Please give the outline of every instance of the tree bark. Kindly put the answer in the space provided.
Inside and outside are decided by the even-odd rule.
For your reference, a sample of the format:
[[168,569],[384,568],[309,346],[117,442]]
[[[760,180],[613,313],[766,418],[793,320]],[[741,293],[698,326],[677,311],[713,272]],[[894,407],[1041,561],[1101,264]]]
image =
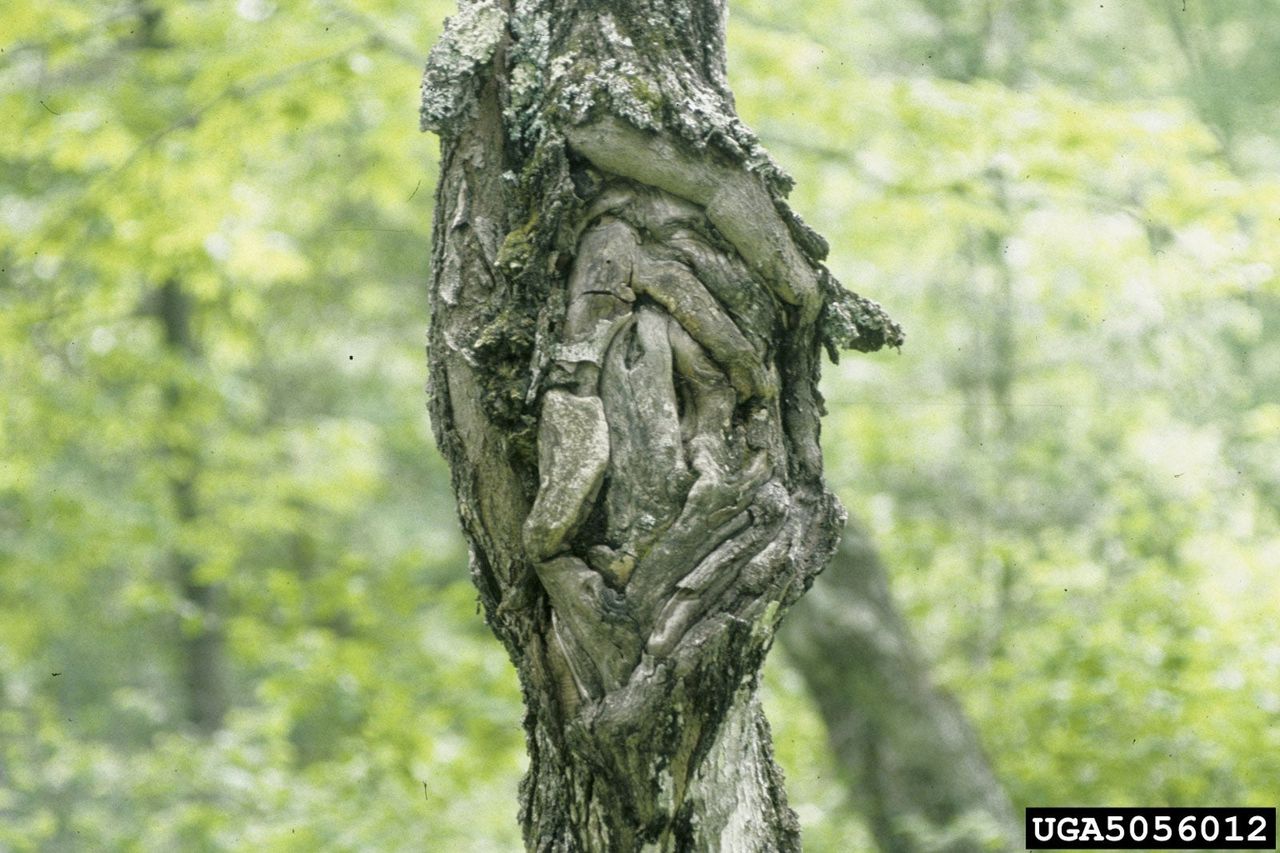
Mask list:
[[793,850],[800,845],[755,689],[778,619],[808,586],[836,545],[844,513],[822,482],[817,381],[820,348],[899,346],[902,333],[876,305],[843,290],[821,264],[826,246],[781,201],[790,183],[737,118],[724,76],[723,5],[712,0],[648,0],[626,3],[465,2],[430,55],[423,88],[422,123],[442,138],[432,261],[430,407],[437,443],[448,461],[485,618],[516,664],[524,694],[530,767],[521,789],[521,821],[529,850]]
[[825,722],[832,751],[854,801],[867,818],[879,848],[886,853],[908,853],[1021,849],[1021,828],[966,716],[953,698],[931,682],[926,665],[890,595],[885,567],[864,529],[851,523],[830,568],[798,606],[780,634],[785,652],[801,674]]

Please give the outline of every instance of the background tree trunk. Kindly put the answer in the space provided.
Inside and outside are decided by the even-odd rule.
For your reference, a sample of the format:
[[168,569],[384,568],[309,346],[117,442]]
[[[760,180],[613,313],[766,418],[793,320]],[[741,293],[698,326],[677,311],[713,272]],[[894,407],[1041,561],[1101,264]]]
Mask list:
[[[186,543],[175,542],[169,546],[167,557],[185,609],[178,619],[181,679],[187,720],[202,732],[209,733],[221,728],[229,704],[220,590],[199,577],[197,560]],[[174,425],[163,449],[171,467],[170,486],[176,519],[181,530],[194,525],[199,518],[198,487],[200,463],[196,437],[190,430],[179,427],[186,418],[184,407],[187,403],[181,381],[173,380],[164,389],[165,410]],[[163,329],[165,345],[175,358],[185,362],[194,362],[199,356],[200,349],[192,325],[192,302],[177,280],[171,278],[156,291],[156,315]]]
[[801,603],[780,634],[785,652],[799,670],[825,722],[831,747],[854,801],[867,818],[880,849],[889,853],[916,853],[928,850],[1020,850],[1021,828],[966,716],[954,699],[930,681],[926,664],[891,596],[884,566],[865,529],[852,522],[828,570]]
[[530,768],[521,790],[521,818],[530,850],[792,850],[799,838],[755,693],[759,672],[780,617],[810,583],[835,546],[844,514],[822,482],[816,385],[820,344],[872,349],[901,343],[901,332],[877,306],[841,289],[821,264],[826,245],[781,202],[790,184],[736,117],[724,77],[722,4],[666,0],[604,5],[581,2],[465,3],[431,53],[423,89],[422,124],[442,137],[432,260],[431,413],[437,441],[449,465],[485,616],[517,667],[525,699]]

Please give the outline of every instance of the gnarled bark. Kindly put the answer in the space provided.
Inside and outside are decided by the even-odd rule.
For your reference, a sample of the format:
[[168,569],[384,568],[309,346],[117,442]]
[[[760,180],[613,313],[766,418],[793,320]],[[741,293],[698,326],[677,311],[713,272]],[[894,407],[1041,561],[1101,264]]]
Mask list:
[[422,123],[442,136],[432,272],[431,413],[438,444],[449,462],[486,619],[515,662],[524,692],[530,768],[522,788],[521,818],[530,850],[789,850],[799,843],[756,695],[757,676],[779,620],[820,569],[836,544],[844,513],[822,482],[816,382],[821,344],[869,349],[900,343],[901,333],[877,306],[841,289],[820,262],[826,246],[781,202],[788,183],[734,114],[724,77],[722,4],[715,2],[519,2],[509,6],[483,0],[464,5],[432,52],[424,84]]

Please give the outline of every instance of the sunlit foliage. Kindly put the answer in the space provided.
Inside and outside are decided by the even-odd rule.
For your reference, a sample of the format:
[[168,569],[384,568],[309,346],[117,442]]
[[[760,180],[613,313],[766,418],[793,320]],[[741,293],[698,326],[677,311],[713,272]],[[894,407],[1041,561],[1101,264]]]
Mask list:
[[[451,3],[349,0],[203,2],[18,0],[0,18],[0,661],[0,849],[511,850],[520,846],[514,809],[523,748],[515,676],[477,614],[442,463],[435,458],[423,404],[425,289],[436,143],[415,131],[419,68]],[[853,288],[881,300],[909,331],[903,353],[848,358],[828,376],[827,462],[836,487],[873,530],[937,676],[967,707],[1017,804],[1272,804],[1280,800],[1280,208],[1280,26],[1266,3],[852,0],[778,4],[732,3],[729,61],[741,112],[798,180],[795,205],[832,243],[832,269]],[[869,846],[824,755],[822,727],[784,661],[773,661],[768,707],[811,850]],[[199,636],[218,636],[227,713],[211,731],[192,718],[184,657]],[[165,294],[180,294],[187,339],[165,326]]]

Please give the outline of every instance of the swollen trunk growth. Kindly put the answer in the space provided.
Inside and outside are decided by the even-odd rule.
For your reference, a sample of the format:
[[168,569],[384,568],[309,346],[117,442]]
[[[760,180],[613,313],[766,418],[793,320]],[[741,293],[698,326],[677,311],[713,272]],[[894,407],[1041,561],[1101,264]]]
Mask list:
[[631,3],[466,3],[431,53],[423,91],[422,124],[442,137],[432,274],[431,411],[438,444],[449,462],[485,616],[517,666],[525,696],[530,769],[523,786],[521,818],[530,850],[788,850],[799,841],[756,697],[757,677],[780,617],[810,584],[835,546],[844,514],[822,482],[817,384],[820,348],[898,346],[902,333],[874,304],[841,289],[821,263],[827,247],[781,201],[789,183],[734,114],[724,75],[722,4],[655,0]]

